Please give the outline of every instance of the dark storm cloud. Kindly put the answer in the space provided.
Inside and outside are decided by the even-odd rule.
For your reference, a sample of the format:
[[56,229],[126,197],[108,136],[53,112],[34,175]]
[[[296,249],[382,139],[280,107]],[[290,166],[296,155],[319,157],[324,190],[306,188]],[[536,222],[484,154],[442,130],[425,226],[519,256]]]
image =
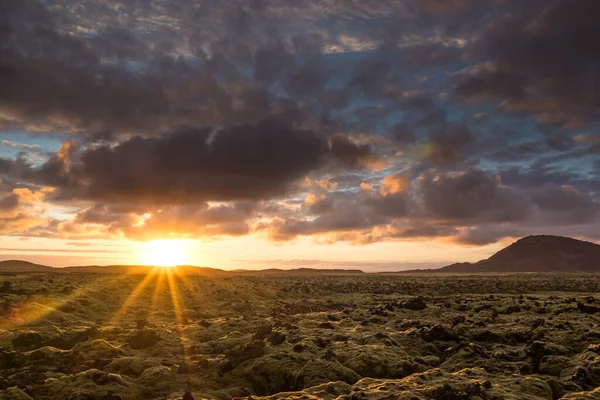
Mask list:
[[391,131],[391,135],[392,139],[396,141],[401,145],[408,145],[412,144],[416,141],[416,137],[411,127],[404,123],[400,123],[393,127]]
[[3,158],[0,157],[0,172],[3,173],[8,173],[10,170],[13,163],[12,160],[10,160]]
[[536,155],[544,154],[545,147],[543,143],[535,142],[523,142],[525,143],[513,144],[509,144],[497,149],[490,149],[493,151],[486,156],[490,160],[501,162],[514,161],[520,161],[529,157],[532,157]]
[[482,171],[473,168],[461,173],[436,174],[431,171],[426,172],[419,178],[418,189],[423,201],[425,213],[437,218],[448,221],[493,221],[497,222],[516,221],[526,216],[528,204],[520,195],[511,189],[502,185],[499,177],[491,176]]
[[461,159],[459,151],[474,140],[473,135],[467,127],[463,125],[445,125],[441,130],[432,132],[430,138],[430,145],[431,147],[429,156],[432,161],[437,164],[454,164]]
[[[385,34],[372,29],[368,24],[353,24],[367,16],[386,20],[416,18],[442,18],[441,13],[470,10],[472,6],[425,5],[412,1],[389,2],[324,2],[302,1],[291,5],[273,1],[261,2],[260,8],[244,2],[180,1],[155,1],[152,7],[144,7],[138,2],[122,2],[113,7],[102,1],[84,1],[74,5],[67,1],[10,0],[3,3],[0,40],[2,51],[0,62],[0,108],[8,117],[6,125],[31,130],[50,130],[82,133],[92,141],[118,139],[120,135],[161,133],[180,125],[226,125],[255,122],[268,116],[284,113],[301,121],[316,120],[329,111],[347,104],[349,95],[364,96],[372,100],[392,100],[401,95],[401,73],[391,60],[365,58],[356,60],[346,67],[330,67],[323,52],[330,46],[360,47],[362,42],[381,42]],[[408,49],[407,64],[438,64],[455,56],[459,48],[433,44]],[[325,32],[314,20],[331,17],[334,21]],[[417,35],[425,40],[426,34],[416,26],[402,36],[411,37]],[[328,87],[331,81],[345,76],[345,87],[337,88]],[[348,39],[351,27],[354,37]]]
[[406,64],[412,67],[435,66],[442,66],[451,63],[460,61],[462,54],[460,47],[450,47],[439,44],[426,44],[424,45],[411,47],[405,52],[404,57]]
[[[262,224],[259,230],[266,230],[274,240],[289,240],[299,236],[307,236],[324,234],[335,238],[361,243],[398,238],[418,238],[456,236],[455,240],[460,243],[478,245],[488,244],[510,235],[520,233],[527,234],[528,229],[536,231],[566,229],[579,224],[584,231],[599,221],[600,203],[588,194],[570,186],[546,185],[534,190],[512,188],[502,184],[501,178],[481,170],[470,169],[463,172],[456,173],[428,170],[411,182],[405,181],[399,185],[393,185],[397,178],[393,174],[382,180],[379,192],[366,190],[360,193],[339,195],[331,194],[311,202],[305,210],[305,218],[301,213],[287,218],[275,218],[271,224]],[[325,206],[325,213],[320,208]]]
[[330,142],[331,152],[336,162],[341,166],[353,168],[377,162],[378,158],[374,147],[368,144],[357,144],[342,134],[336,134],[331,137]]
[[[557,229],[589,235],[598,218],[599,180],[597,128],[600,93],[597,3],[583,0],[370,0],[278,1],[155,0],[151,5],[138,1],[4,0],[0,5],[0,131],[35,135],[42,158],[17,151],[30,149],[33,136],[21,141],[11,137],[0,158],[2,233],[53,237],[114,236],[145,240],[158,237],[236,236],[262,232],[279,241],[308,235],[361,243],[392,239],[450,237],[461,243],[481,245],[530,230]],[[58,204],[74,209],[63,221],[46,217],[46,208]],[[58,136],[64,144],[60,151],[50,151],[44,141]]]
[[600,36],[600,27],[595,17],[600,11],[600,3],[586,0],[560,0],[546,3],[547,8],[542,13],[508,18],[492,24],[488,32],[468,47],[467,52],[471,60],[488,62],[481,65],[460,82],[457,91],[459,96],[474,99],[485,97],[508,101],[502,106],[508,110],[534,114],[540,124],[559,125],[588,123],[598,117],[598,108],[600,104],[600,44],[596,38]]
[[352,77],[349,83],[350,88],[356,90],[360,96],[379,98],[389,95],[393,96],[397,95],[397,91],[400,87],[401,82],[396,70],[391,62],[384,60],[361,60],[356,67]]
[[[249,80],[240,69],[246,61],[236,53],[233,61],[217,52],[211,59],[177,56],[177,48],[160,49],[146,34],[129,32],[123,28],[103,28],[93,35],[71,35],[61,29],[62,25],[57,22],[59,15],[48,12],[40,2],[32,0],[21,2],[11,0],[3,4],[0,39],[2,54],[0,61],[0,109],[10,117],[8,125],[33,130],[51,130],[83,133],[94,140],[99,138],[112,139],[121,134],[150,134],[168,130],[177,125],[226,125],[232,123],[255,122],[267,116],[282,112],[278,97],[256,82]],[[295,68],[295,63],[287,70],[282,60],[290,57],[290,48],[286,47],[266,62],[283,66],[287,74],[288,91],[300,94],[319,90],[328,77],[322,71],[305,67]],[[258,43],[247,48],[249,62],[257,51],[256,65],[250,64],[260,76],[262,67]],[[179,37],[180,42],[188,39]]]
[[600,205],[589,193],[585,193],[572,186],[564,185],[546,184],[533,192],[532,197],[533,202],[541,211],[552,215],[552,223],[573,224],[588,223],[598,216],[600,211]]
[[377,158],[371,146],[357,144],[340,134],[333,136],[329,143],[326,136],[294,128],[289,124],[270,119],[254,125],[244,125],[216,130],[208,128],[182,128],[168,135],[156,138],[135,137],[113,146],[95,146],[76,152],[73,142],[66,142],[60,151],[39,167],[29,169],[21,176],[35,183],[58,188],[53,198],[63,201],[67,199],[88,199],[113,202],[140,201],[174,204],[210,200],[257,200],[283,195],[297,181],[313,171],[328,165],[355,168],[361,167]]
[[328,233],[351,232],[365,230],[369,230],[378,225],[383,225],[388,221],[384,216],[376,214],[368,208],[362,207],[358,202],[352,201],[340,201],[335,204],[335,208],[326,214],[323,214],[312,220],[299,219],[297,218],[276,219],[269,225],[259,227],[259,229],[266,229],[270,237],[274,240],[279,241],[290,240],[300,236],[307,236]]
[[398,218],[406,216],[408,213],[408,203],[404,193],[393,193],[395,194],[381,195],[375,195],[368,198],[365,202],[376,214],[389,218]]
[[524,80],[518,75],[492,69],[491,71],[484,68],[481,70],[476,70],[460,80],[456,93],[459,98],[474,101],[487,101],[504,98],[512,100],[522,100],[525,94]]

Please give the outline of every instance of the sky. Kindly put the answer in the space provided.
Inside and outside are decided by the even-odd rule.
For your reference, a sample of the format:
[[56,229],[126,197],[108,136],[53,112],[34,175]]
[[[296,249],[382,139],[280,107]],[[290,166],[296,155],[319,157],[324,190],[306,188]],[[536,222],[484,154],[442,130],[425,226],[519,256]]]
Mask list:
[[482,260],[520,237],[536,234],[564,235],[597,242],[600,238],[600,29],[600,2],[587,0],[147,0],[4,0],[0,5],[0,259],[22,259],[54,266],[177,263],[229,269],[319,267],[385,271],[442,266],[451,262]]

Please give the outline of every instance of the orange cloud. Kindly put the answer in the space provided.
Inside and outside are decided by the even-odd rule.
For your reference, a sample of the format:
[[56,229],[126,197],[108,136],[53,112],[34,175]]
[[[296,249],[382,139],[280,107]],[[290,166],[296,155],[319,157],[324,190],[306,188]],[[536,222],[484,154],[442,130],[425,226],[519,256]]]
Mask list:
[[407,177],[400,173],[388,175],[382,180],[381,185],[380,191],[382,195],[390,195],[399,193],[403,192],[407,189],[409,185],[409,181]]

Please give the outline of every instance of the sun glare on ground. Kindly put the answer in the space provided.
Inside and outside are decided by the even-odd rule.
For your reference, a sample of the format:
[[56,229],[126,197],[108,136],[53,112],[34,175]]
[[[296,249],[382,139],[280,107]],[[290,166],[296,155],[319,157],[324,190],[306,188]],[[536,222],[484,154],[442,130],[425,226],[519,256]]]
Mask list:
[[142,264],[165,267],[170,267],[180,265],[192,264],[186,242],[179,240],[153,240],[142,245],[140,251],[140,255],[139,257]]

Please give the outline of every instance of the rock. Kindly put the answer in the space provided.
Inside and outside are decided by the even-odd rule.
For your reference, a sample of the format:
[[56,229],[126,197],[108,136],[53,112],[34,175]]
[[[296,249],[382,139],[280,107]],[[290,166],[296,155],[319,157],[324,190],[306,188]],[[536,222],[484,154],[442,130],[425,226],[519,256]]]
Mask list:
[[401,308],[418,311],[427,308],[427,305],[423,299],[419,297],[415,298],[412,298],[401,301],[398,305]]
[[526,347],[526,354],[531,358],[532,362],[532,372],[536,374],[539,370],[540,365],[542,360],[548,353],[544,342],[536,341]]
[[136,382],[145,387],[159,387],[172,385],[175,381],[175,377],[173,372],[168,367],[162,366],[152,367],[145,370]]
[[141,330],[148,326],[148,321],[144,318],[142,318],[135,321],[136,323],[136,328],[139,330]]
[[271,345],[276,346],[282,344],[284,341],[285,343],[286,335],[280,332],[276,331],[274,331],[269,335],[268,340],[271,344]]
[[133,336],[129,337],[128,343],[132,349],[139,350],[148,348],[153,346],[157,343],[162,339],[154,330],[148,329],[138,330]]
[[582,312],[585,313],[590,314],[594,314],[600,312],[600,308],[586,305],[580,302],[577,302],[577,309]]
[[442,386],[437,388],[433,394],[433,398],[436,400],[469,400],[470,396],[465,392],[454,388],[448,383],[446,383]]
[[468,367],[482,361],[490,359],[490,356],[486,349],[474,343],[462,343],[444,350],[439,360],[440,363],[444,363],[444,368],[451,368],[451,370],[456,370]]
[[587,350],[595,353],[600,354],[600,344],[590,344],[587,349]]
[[148,360],[142,357],[117,357],[110,362],[105,368],[106,371],[116,373],[122,375],[126,375],[132,377],[137,377],[141,375],[146,369],[159,366],[159,365],[156,361]]
[[71,349],[80,342],[84,342],[90,340],[95,337],[99,335],[98,329],[92,327],[84,330],[70,330],[63,333],[59,336],[45,342],[44,345],[66,350]]
[[119,375],[105,372],[100,370],[92,369],[85,372],[92,380],[95,384],[101,386],[106,385],[112,383],[120,383],[124,381]]
[[259,327],[253,337],[254,340],[263,340],[267,338],[271,333],[274,327],[270,324],[266,324]]
[[296,383],[299,371],[305,366],[306,362],[300,357],[293,353],[275,355],[272,354],[253,360],[245,371],[246,375],[250,381],[254,392],[259,395],[264,395],[295,390],[297,389]]
[[197,372],[199,367],[195,364],[183,361],[179,366],[178,369],[178,373],[181,374],[193,374]]
[[564,382],[567,381],[572,382],[579,386],[583,388],[589,383],[590,376],[588,371],[582,367],[576,366],[567,368],[561,372],[560,376],[560,380]]
[[124,350],[102,339],[95,339],[89,341],[78,343],[71,351],[70,357],[73,363],[82,364],[99,360],[108,360],[107,364],[112,360],[122,355]]
[[304,351],[305,347],[303,344],[299,343],[298,343],[293,347],[293,351],[299,353]]
[[298,372],[296,376],[296,388],[300,390],[304,388],[312,387],[324,383],[340,381],[352,384],[359,380],[360,376],[352,370],[335,361],[329,361],[322,359],[313,359],[302,367]]
[[0,353],[0,369],[18,368],[24,364],[26,360],[22,353],[18,352],[14,352],[3,350]]
[[331,361],[336,359],[336,356],[332,349],[327,349],[324,355],[323,356],[324,359],[327,360]]
[[458,335],[454,332],[448,329],[441,325],[436,325],[430,328],[423,328],[420,333],[421,338],[427,342],[438,341],[458,341]]
[[515,313],[517,313],[521,311],[521,307],[517,305],[513,305],[508,307],[501,313],[504,314],[509,315]]
[[203,326],[201,327],[207,328],[211,326],[211,323],[210,322],[205,320],[202,320],[198,322],[198,325]]
[[334,329],[334,325],[329,322],[323,322],[318,325],[318,328],[325,329]]
[[260,340],[254,340],[254,341],[246,345],[242,348],[242,359],[243,361],[254,358],[262,356],[264,353],[264,345],[265,347],[264,341]]
[[519,373],[522,375],[529,375],[533,374],[531,365],[527,364],[523,364],[519,369]]
[[543,318],[538,318],[532,322],[532,329],[536,329],[537,328],[545,325],[546,324],[546,320]]
[[0,393],[0,397],[1,399],[10,400],[34,400],[33,398],[28,395],[23,391],[20,389],[16,387],[11,387],[1,392]]
[[2,377],[0,377],[0,390],[2,390],[6,389],[10,386],[8,381]]
[[317,337],[312,340],[315,345],[321,349],[323,349],[331,345],[331,341],[332,340],[321,337]]
[[37,347],[40,347],[42,342],[42,338],[40,334],[36,332],[26,332],[18,334],[15,338],[12,339],[12,345],[16,348],[29,349]]
[[261,340],[255,340],[250,343],[246,344],[240,348],[230,351],[226,353],[228,364],[223,368],[224,372],[236,368],[240,364],[245,361],[256,358],[261,356],[265,353],[264,349],[265,343]]
[[534,341],[528,345],[525,349],[526,355],[530,357],[532,362],[532,372],[535,373],[539,372],[540,365],[544,358],[551,355],[559,355],[566,354],[570,351],[566,348],[552,343],[550,343],[539,341]]

